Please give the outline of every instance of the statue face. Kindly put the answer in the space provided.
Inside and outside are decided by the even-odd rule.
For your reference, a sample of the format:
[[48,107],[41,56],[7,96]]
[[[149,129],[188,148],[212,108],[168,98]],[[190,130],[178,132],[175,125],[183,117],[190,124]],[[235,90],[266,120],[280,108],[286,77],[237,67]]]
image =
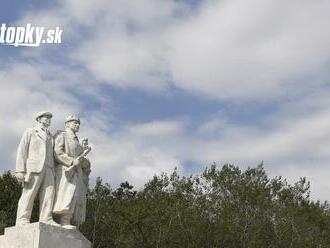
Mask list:
[[88,140],[89,139],[86,138],[82,139],[82,146],[86,147],[87,145],[88,147]]
[[50,126],[51,122],[51,117],[49,116],[41,116],[38,120],[38,122],[42,124],[44,127],[48,128]]
[[78,132],[80,127],[80,123],[78,121],[74,120],[72,121],[66,123],[68,124],[66,124],[68,128],[70,128],[74,133]]

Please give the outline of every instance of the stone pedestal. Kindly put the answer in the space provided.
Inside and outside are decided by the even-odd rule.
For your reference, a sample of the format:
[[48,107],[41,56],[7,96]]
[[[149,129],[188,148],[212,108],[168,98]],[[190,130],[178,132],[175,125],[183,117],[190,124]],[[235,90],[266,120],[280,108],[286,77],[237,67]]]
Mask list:
[[0,236],[0,247],[3,248],[91,248],[91,244],[79,231],[75,230],[71,230],[38,222],[19,227],[10,227],[5,229],[4,235]]

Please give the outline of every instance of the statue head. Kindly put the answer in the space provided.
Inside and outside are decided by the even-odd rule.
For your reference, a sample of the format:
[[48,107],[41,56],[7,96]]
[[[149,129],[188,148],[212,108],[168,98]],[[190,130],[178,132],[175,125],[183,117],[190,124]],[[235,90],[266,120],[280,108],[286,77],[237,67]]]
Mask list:
[[66,119],[65,124],[66,128],[67,128],[71,129],[74,133],[78,132],[80,127],[80,118],[75,115],[69,115]]
[[81,145],[84,147],[88,147],[88,138],[82,138],[81,141]]
[[52,113],[47,111],[40,111],[42,112],[38,112],[35,117],[35,120],[39,123],[44,127],[47,128],[49,127],[51,123]]

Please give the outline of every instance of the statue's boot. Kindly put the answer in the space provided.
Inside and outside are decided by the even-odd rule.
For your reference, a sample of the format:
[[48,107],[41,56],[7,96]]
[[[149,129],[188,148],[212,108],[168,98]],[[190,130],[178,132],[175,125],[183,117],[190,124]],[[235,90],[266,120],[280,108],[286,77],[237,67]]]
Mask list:
[[60,224],[59,224],[52,219],[48,219],[50,220],[40,220],[40,222],[51,225],[56,226],[60,226]]
[[70,229],[76,229],[76,226],[72,225],[71,224],[71,215],[64,215],[60,217],[60,223],[63,228]]
[[30,221],[26,219],[20,219],[16,221],[16,226],[22,226],[30,224]]

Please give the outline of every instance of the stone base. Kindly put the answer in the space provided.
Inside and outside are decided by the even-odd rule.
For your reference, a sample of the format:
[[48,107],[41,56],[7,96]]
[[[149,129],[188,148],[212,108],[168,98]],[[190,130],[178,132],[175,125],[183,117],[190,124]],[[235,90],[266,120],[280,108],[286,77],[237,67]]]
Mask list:
[[50,225],[43,223],[37,222],[31,224],[25,225],[21,227],[10,227],[5,229],[4,235],[0,236],[0,247],[3,248],[91,248],[91,244],[79,231],[75,230],[70,230],[60,227]]

